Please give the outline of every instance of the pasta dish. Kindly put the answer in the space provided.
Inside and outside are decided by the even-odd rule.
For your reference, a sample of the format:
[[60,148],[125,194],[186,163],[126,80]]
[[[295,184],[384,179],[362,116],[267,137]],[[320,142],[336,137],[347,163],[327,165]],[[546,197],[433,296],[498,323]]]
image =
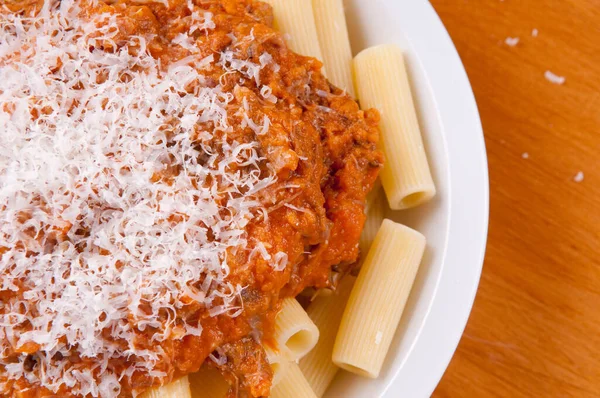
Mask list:
[[[401,53],[387,47],[355,59],[355,73],[366,78],[353,84],[347,32],[327,31],[332,17],[344,22],[341,1],[312,1],[206,0],[5,0],[0,8],[0,390],[7,397],[168,397],[204,397],[321,396],[339,367],[369,377],[377,377],[426,244],[421,234],[383,218],[386,196],[391,208],[413,207],[435,194],[407,84],[400,104],[376,99],[397,96],[406,80],[401,67],[388,71],[394,79],[387,94],[367,77],[390,57],[402,65]],[[397,307],[382,320],[353,307],[380,306],[370,290],[383,273],[399,281],[378,291]],[[361,354],[355,339],[369,339],[353,326],[365,322],[374,326],[376,349]],[[385,149],[402,146],[400,161]],[[408,122],[387,115],[406,112]],[[399,141],[388,138],[398,134],[398,124],[405,131]],[[307,34],[293,33],[308,26]],[[388,249],[402,242],[392,255]]]

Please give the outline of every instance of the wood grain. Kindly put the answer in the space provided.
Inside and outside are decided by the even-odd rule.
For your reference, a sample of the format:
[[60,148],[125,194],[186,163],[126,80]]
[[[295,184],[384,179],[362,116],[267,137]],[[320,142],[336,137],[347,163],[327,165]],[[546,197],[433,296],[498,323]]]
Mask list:
[[[600,0],[431,0],[454,40],[469,75],[480,109],[488,151],[491,189],[491,213],[488,248],[480,287],[470,320],[455,356],[433,397],[600,397],[600,167],[598,159],[600,152]],[[564,86],[552,84],[543,77],[546,69],[567,78]],[[520,37],[519,43],[513,48],[504,43],[507,37]],[[585,179],[577,184],[573,178],[581,170]],[[532,29],[539,29],[538,37],[532,37]]]

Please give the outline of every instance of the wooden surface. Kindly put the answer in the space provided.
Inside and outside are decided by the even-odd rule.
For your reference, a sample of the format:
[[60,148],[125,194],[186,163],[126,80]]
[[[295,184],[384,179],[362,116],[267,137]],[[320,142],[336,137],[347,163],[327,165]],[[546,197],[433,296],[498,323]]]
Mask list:
[[[468,72],[480,110],[488,152],[491,190],[491,211],[488,248],[481,283],[472,314],[458,349],[433,397],[600,397],[600,0],[431,0],[453,39]],[[567,78],[563,86],[552,84],[543,77],[546,70]],[[521,38],[515,48],[505,44],[506,37]],[[585,179],[578,183],[573,179],[581,170]],[[538,29],[538,37],[532,37],[532,29]]]

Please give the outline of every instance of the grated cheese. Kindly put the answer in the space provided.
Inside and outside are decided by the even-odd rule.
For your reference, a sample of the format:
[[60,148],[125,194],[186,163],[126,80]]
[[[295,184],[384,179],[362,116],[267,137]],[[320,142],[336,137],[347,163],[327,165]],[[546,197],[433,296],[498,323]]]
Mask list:
[[546,71],[544,75],[547,80],[554,84],[561,85],[565,84],[566,78],[562,76],[559,76],[550,71]]
[[[160,342],[174,336],[202,335],[202,325],[171,317],[191,299],[207,307],[210,316],[238,316],[242,310],[241,293],[244,287],[228,282],[227,250],[231,248],[247,249],[269,261],[276,272],[287,267],[287,253],[269,253],[261,242],[248,242],[245,227],[255,215],[268,213],[254,196],[275,182],[274,175],[261,173],[258,143],[227,142],[234,96],[220,87],[205,86],[202,68],[219,65],[227,72],[237,71],[260,87],[260,70],[273,62],[269,54],[260,57],[260,65],[237,58],[234,50],[199,59],[192,35],[215,28],[211,13],[197,13],[190,0],[191,28],[173,39],[173,43],[190,51],[191,55],[165,69],[146,51],[148,37],[136,37],[113,52],[94,50],[114,42],[119,27],[115,15],[104,14],[92,20],[82,19],[76,0],[48,1],[36,17],[3,14],[0,23],[0,246],[6,250],[0,259],[1,290],[14,292],[16,299],[0,303],[0,390],[7,380],[22,378],[55,392],[66,386],[75,394],[114,398],[120,394],[120,380],[140,370],[160,379],[168,374],[154,368],[165,354],[159,344],[140,346],[135,333],[156,327],[151,342]],[[36,342],[37,371],[25,370],[26,353],[19,356],[17,363],[7,357],[13,350]],[[80,358],[95,358],[96,368],[76,368],[68,360],[57,360],[56,355],[69,356],[73,349]],[[267,134],[271,123],[266,116],[258,123],[246,116],[245,123],[258,134]],[[112,359],[127,359],[132,365],[118,373],[109,366]],[[277,101],[265,85],[260,94],[269,101]],[[213,126],[209,131],[197,130],[199,126]]]
[[505,44],[511,47],[513,47],[517,45],[519,43],[520,39],[521,38],[515,37],[507,37],[505,40]]

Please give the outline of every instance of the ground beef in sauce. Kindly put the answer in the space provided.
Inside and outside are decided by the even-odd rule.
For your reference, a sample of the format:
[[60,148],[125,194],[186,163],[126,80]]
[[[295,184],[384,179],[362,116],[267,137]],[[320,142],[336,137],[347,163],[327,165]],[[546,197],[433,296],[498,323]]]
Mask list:
[[[260,345],[251,336],[259,335],[268,345],[272,331],[272,324],[282,298],[295,296],[308,287],[331,287],[332,266],[340,273],[349,272],[358,256],[358,242],[365,218],[363,210],[366,194],[371,190],[383,160],[376,148],[378,115],[375,110],[361,111],[354,100],[328,82],[322,74],[320,61],[293,53],[286,47],[281,34],[272,28],[272,14],[269,5],[256,0],[193,0],[193,7],[211,13],[215,27],[195,33],[192,38],[201,58],[233,51],[236,58],[258,64],[267,62],[271,65],[260,70],[260,88],[255,80],[239,72],[227,72],[215,63],[205,67],[206,85],[223,85],[223,90],[233,94],[237,108],[244,107],[252,120],[270,120],[269,134],[260,135],[250,128],[242,128],[242,117],[229,111],[230,124],[237,127],[228,136],[240,142],[259,141],[260,155],[277,177],[277,182],[260,193],[260,200],[268,210],[268,216],[256,216],[247,226],[248,241],[268,242],[270,253],[287,253],[287,265],[282,272],[274,272],[269,261],[259,256],[250,257],[248,251],[229,249],[230,282],[246,286],[242,294],[245,309],[237,318],[223,314],[212,318],[202,306],[190,305],[176,315],[186,319],[200,319],[203,331],[201,336],[188,335],[181,339],[173,338],[160,343],[170,359],[159,364],[158,368],[169,376],[162,378],[135,372],[129,383],[123,382],[121,396],[131,396],[133,388],[138,392],[198,370],[211,352],[218,348],[229,360],[219,367],[229,381],[236,381],[235,388],[251,397],[267,396],[270,386],[271,373]],[[168,9],[160,2],[98,0],[80,2],[87,19],[104,12],[116,15],[119,28],[117,47],[133,36],[145,36],[148,41],[148,51],[166,67],[191,55],[191,51],[173,42],[177,35],[188,30],[190,11],[187,0],[170,0]],[[23,379],[7,383],[6,396],[30,397],[55,395]],[[8,0],[8,8],[15,13],[35,13],[45,2],[41,0]],[[36,347],[31,346],[26,369],[35,370]],[[149,344],[152,331],[140,332],[140,345]],[[168,169],[156,179],[164,179],[182,172]],[[72,360],[92,366],[93,360],[73,357]],[[69,396],[68,388],[58,392],[58,396]],[[111,363],[114,368],[126,365]]]

